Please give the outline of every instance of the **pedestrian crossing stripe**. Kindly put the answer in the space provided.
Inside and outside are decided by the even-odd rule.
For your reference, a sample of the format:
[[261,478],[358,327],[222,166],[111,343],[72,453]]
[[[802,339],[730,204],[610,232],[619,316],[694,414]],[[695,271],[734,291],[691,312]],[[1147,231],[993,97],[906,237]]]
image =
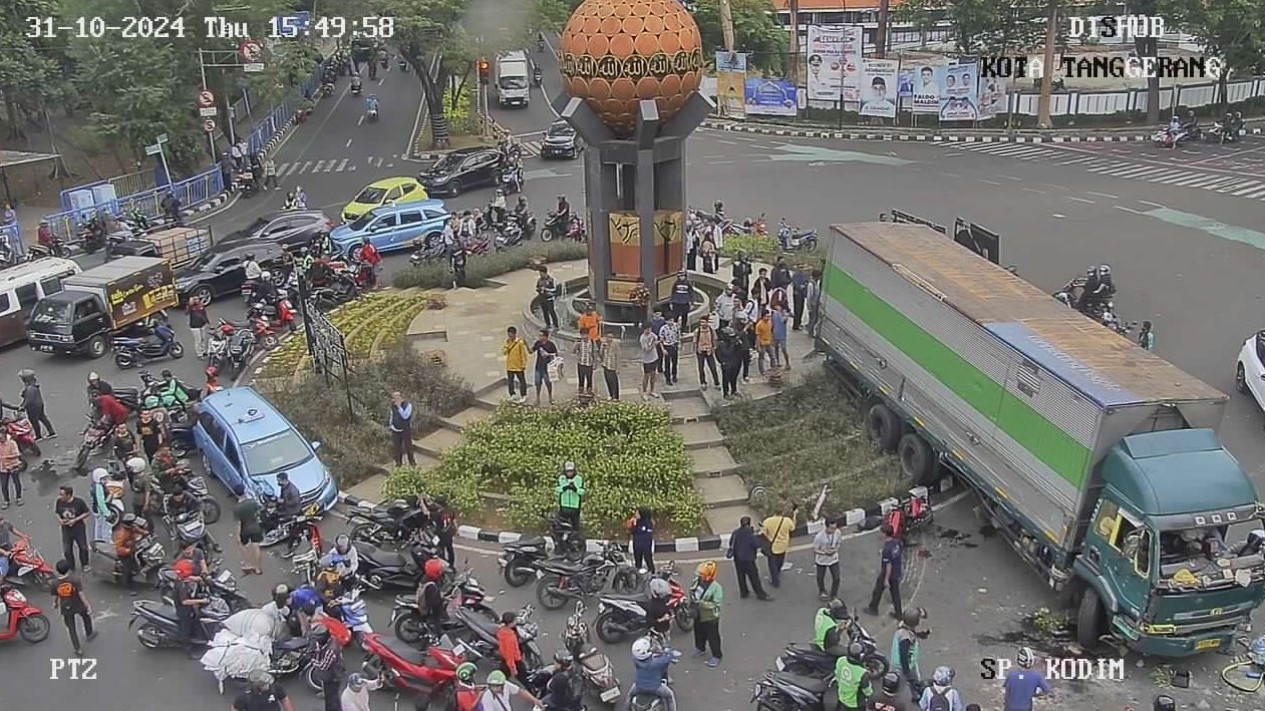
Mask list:
[[[362,158],[340,158],[285,162],[277,164],[277,178],[310,174],[355,172],[358,168],[358,163],[362,163],[368,168],[394,168],[400,159],[397,154],[388,157],[368,156]],[[525,141],[520,143],[524,156],[540,156],[541,141]]]

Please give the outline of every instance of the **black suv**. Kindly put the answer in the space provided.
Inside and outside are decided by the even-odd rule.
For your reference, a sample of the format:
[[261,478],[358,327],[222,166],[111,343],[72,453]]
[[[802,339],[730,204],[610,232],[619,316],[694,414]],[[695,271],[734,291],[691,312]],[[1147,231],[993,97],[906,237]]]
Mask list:
[[289,250],[294,251],[309,244],[314,236],[322,231],[330,231],[337,225],[320,210],[285,210],[264,214],[247,228],[233,232],[222,239],[221,243],[249,241],[253,243],[262,242],[274,242]]
[[456,197],[469,188],[496,185],[502,160],[500,152],[494,148],[466,148],[452,151],[441,158],[429,168],[417,176],[430,195],[442,194]]
[[566,121],[561,119],[556,121],[547,129],[540,147],[540,155],[542,159],[556,158],[575,159],[579,153],[579,140],[576,130]]
[[279,243],[234,241],[216,244],[204,253],[192,264],[175,273],[175,284],[182,304],[197,296],[205,305],[214,298],[240,291],[245,279],[243,264],[247,254],[254,254],[256,260],[264,270],[281,268],[286,251]]

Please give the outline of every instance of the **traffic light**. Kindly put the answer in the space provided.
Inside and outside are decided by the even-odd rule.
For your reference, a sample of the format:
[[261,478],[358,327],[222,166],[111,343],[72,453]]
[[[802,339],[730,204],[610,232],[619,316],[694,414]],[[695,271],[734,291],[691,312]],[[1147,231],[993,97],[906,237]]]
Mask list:
[[490,63],[486,60],[478,60],[478,70],[480,83],[487,85],[490,80]]

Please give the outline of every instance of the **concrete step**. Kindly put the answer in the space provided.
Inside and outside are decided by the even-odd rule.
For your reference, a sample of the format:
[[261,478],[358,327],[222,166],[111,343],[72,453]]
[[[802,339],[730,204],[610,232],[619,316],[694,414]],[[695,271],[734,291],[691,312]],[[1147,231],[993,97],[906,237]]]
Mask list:
[[696,422],[709,421],[713,419],[711,412],[706,400],[698,394],[690,397],[672,398],[666,400],[673,424],[683,424],[687,422]]
[[[382,497],[382,487],[387,479],[387,475],[381,474],[371,477],[345,490],[344,493],[375,503],[381,502]],[[391,464],[386,466],[388,469],[392,468]]]
[[694,481],[694,486],[700,493],[707,508],[720,508],[728,506],[747,505],[749,498],[749,491],[745,483],[739,475],[728,475],[712,477],[699,478]]
[[705,508],[704,517],[711,532],[717,535],[727,535],[737,528],[742,517],[749,516],[754,524],[758,526],[760,519],[757,513],[752,509],[744,504],[712,508]]
[[444,452],[461,443],[464,438],[460,432],[445,428],[442,428],[419,439],[413,441],[414,450],[434,459],[440,459]]
[[[429,469],[439,465],[440,461],[436,458],[418,450],[416,440],[414,443],[414,460],[418,469],[423,470]],[[389,471],[394,468],[394,463],[392,462],[384,466]],[[405,463],[407,466],[407,459]]]
[[724,445],[724,438],[715,422],[706,421],[704,422],[687,422],[675,425],[672,428],[682,435],[687,450],[705,449],[711,447]]
[[739,464],[735,461],[727,448],[723,446],[713,446],[701,449],[688,450],[687,454],[692,462],[692,472],[697,477],[719,477],[724,476],[739,468]]
[[447,418],[441,418],[441,423],[446,428],[461,432],[468,426],[474,422],[486,418],[490,412],[482,407],[472,406]]

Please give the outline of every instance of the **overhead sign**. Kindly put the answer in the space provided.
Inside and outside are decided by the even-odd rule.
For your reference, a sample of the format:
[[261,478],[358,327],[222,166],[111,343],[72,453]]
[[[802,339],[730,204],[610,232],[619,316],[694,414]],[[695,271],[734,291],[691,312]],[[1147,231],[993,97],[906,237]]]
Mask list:
[[215,96],[211,91],[207,90],[198,91],[196,102],[199,107],[213,107],[215,104]]
[[239,47],[239,51],[240,55],[245,62],[249,64],[261,62],[262,56],[262,47],[260,43],[255,40],[247,39],[242,42]]
[[156,144],[145,146],[144,150],[147,156],[157,155],[162,152],[161,144],[156,143]]
[[210,119],[208,118],[203,121],[202,127],[205,133],[209,133],[213,132],[216,128],[216,123],[214,119]]
[[199,109],[199,116],[204,118],[209,117],[213,117],[217,115],[217,107],[211,107],[207,108],[205,107]]

